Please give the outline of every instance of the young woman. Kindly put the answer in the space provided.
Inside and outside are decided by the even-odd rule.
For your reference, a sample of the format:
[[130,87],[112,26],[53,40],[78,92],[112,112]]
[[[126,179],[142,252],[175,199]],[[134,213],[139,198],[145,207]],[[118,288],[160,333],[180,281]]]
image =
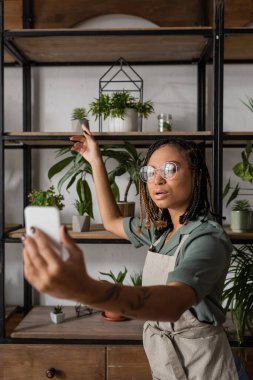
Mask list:
[[140,188],[141,218],[122,218],[111,192],[105,168],[98,145],[88,129],[83,127],[84,135],[70,138],[74,141],[73,149],[81,154],[91,164],[101,216],[105,228],[123,239],[129,239],[136,247],[147,245],[148,251],[143,272],[143,286],[139,288],[105,283],[93,279],[87,274],[82,253],[62,227],[61,232],[62,242],[69,252],[69,259],[63,262],[56,253],[49,241],[41,231],[35,229],[32,237],[25,237],[23,253],[25,266],[25,276],[37,290],[59,297],[67,298],[102,309],[104,308],[124,314],[130,317],[145,320],[143,337],[145,350],[148,357],[154,379],[171,380],[237,380],[238,377],[230,347],[222,327],[225,317],[219,301],[229,265],[232,246],[222,227],[211,218],[208,196],[210,184],[208,171],[200,151],[195,143],[173,138],[157,142],[150,147],[143,166],[140,171],[141,184]]

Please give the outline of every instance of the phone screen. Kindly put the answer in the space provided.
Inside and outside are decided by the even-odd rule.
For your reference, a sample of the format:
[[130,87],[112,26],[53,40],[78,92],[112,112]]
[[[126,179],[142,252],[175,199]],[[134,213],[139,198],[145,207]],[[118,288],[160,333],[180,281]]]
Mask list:
[[25,219],[26,234],[32,236],[31,227],[38,228],[48,235],[49,237],[55,245],[55,246],[60,253],[62,252],[60,241],[60,215],[59,211],[56,207],[46,206],[41,207],[39,206],[27,206],[24,211]]

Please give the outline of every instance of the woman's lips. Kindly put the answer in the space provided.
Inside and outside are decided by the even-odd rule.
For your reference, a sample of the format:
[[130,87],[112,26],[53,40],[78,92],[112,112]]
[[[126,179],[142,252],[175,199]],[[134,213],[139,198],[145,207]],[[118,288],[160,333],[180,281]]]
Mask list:
[[167,198],[168,194],[167,192],[160,190],[156,190],[154,196],[156,200],[162,200],[166,198]]

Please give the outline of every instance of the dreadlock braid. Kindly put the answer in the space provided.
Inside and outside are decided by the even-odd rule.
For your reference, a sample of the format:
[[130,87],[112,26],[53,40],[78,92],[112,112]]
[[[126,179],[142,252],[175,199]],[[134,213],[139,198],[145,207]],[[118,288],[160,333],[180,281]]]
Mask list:
[[[171,145],[184,152],[189,165],[189,169],[194,173],[194,181],[192,198],[190,203],[184,214],[179,217],[179,223],[184,224],[191,220],[195,220],[200,216],[206,217],[211,207],[209,200],[211,193],[211,183],[209,173],[202,153],[197,145],[193,141],[188,141],[173,137],[170,138],[165,140],[160,140],[151,145],[147,153],[144,161],[144,165],[147,165],[153,153],[162,146]],[[156,229],[162,229],[172,224],[171,218],[168,209],[159,209],[150,197],[146,183],[140,181],[140,220],[141,226],[143,221],[143,212],[145,209],[146,221],[145,227],[149,228],[152,222]]]

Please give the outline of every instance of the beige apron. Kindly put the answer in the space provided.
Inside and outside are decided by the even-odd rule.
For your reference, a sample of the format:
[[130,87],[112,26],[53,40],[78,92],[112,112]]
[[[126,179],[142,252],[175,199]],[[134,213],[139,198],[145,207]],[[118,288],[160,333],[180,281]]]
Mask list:
[[[143,336],[144,348],[148,358],[154,380],[238,380],[238,377],[232,353],[225,333],[222,326],[214,326],[210,324],[199,322],[189,310],[186,310],[176,323],[147,321],[144,325]],[[143,271],[143,286],[149,285],[167,284],[168,273],[174,269],[177,257],[183,244],[189,235],[183,235],[182,239],[174,255],[170,256],[148,251]]]

